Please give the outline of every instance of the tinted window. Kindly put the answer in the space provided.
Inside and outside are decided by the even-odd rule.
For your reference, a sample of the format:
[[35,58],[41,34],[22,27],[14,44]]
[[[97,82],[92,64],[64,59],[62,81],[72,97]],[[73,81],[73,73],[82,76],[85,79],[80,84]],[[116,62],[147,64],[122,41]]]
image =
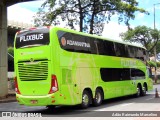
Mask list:
[[90,41],[85,39],[85,36],[78,35],[73,33],[64,32],[62,31],[58,31],[58,36],[61,47],[66,50],[74,52],[89,53],[91,53],[91,48]]
[[96,39],[94,42],[97,50],[97,54],[104,55],[105,55],[104,45],[103,40]]
[[[90,45],[90,41],[86,41],[85,36],[78,35],[76,34],[71,34],[73,35],[72,39],[74,43],[75,40],[74,49],[74,51],[76,52],[80,52],[84,53],[82,52],[87,53],[91,53],[91,51],[90,47],[91,49]],[[88,47],[87,45],[88,43]]]
[[129,57],[135,58],[134,57],[136,56],[136,52],[133,46],[128,46],[128,51]]
[[49,29],[47,28],[39,28],[37,29],[24,31],[17,34],[15,46],[17,48],[32,46],[47,45],[49,44]]
[[125,47],[125,45],[120,43],[115,43],[116,56],[121,57],[126,57],[127,55]]
[[102,80],[107,82],[110,81],[115,81],[126,80],[130,80],[130,68],[101,68],[100,71],[101,76]]
[[102,68],[100,69],[101,79],[106,82],[114,81],[129,80],[133,79],[136,80],[145,79],[145,73],[141,70],[133,68]]
[[133,47],[133,49],[135,52],[135,56],[133,57],[137,58],[138,48],[137,47]]
[[134,69],[131,69],[131,75],[132,79],[145,79],[145,74],[142,70],[136,69],[132,68]]
[[145,59],[142,57],[144,57],[143,54],[143,50],[141,48],[137,48],[137,51],[136,58],[143,60]]
[[87,36],[77,34],[73,33],[71,33],[63,31],[59,31],[57,32],[59,40],[59,41],[61,48],[66,50],[69,51],[74,52],[87,53],[103,55],[110,56],[125,57],[129,57],[141,59],[144,59],[144,50],[141,48],[136,47],[119,43],[114,42],[101,39],[99,39]]
[[109,41],[104,41],[104,46],[105,54],[111,56],[115,56],[115,52],[114,43]]
[[90,43],[90,47],[91,46],[89,50],[92,54],[97,54],[98,52],[98,50],[94,41],[95,41],[95,38],[89,37],[85,37],[85,41],[88,43]]

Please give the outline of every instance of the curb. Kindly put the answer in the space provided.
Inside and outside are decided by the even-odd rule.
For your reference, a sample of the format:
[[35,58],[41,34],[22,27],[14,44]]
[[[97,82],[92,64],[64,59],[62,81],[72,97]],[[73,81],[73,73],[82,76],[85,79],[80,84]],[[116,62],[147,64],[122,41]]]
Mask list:
[[0,103],[5,103],[12,102],[16,102],[16,95],[14,94],[8,94],[6,97],[0,98]]
[[153,85],[160,85],[160,83],[153,83]]
[[15,100],[7,100],[3,99],[5,100],[0,100],[0,103],[7,103],[12,102],[16,102],[16,98]]

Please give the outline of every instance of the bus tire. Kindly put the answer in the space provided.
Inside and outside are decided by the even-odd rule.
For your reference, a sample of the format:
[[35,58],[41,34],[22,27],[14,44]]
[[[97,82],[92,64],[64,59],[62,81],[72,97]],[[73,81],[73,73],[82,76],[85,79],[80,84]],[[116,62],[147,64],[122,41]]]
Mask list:
[[100,106],[102,103],[103,98],[103,94],[101,90],[99,89],[97,89],[95,93],[95,98],[93,100],[93,105],[96,106]]
[[82,99],[81,108],[85,109],[88,108],[91,102],[91,96],[89,92],[90,91],[84,90],[82,95]]
[[147,89],[146,85],[143,85],[142,92],[142,96],[145,96],[146,94]]
[[137,93],[135,95],[136,97],[140,97],[141,94],[141,90],[140,85],[137,85]]
[[47,107],[46,105],[47,110],[54,110],[56,106],[52,105],[48,105]]

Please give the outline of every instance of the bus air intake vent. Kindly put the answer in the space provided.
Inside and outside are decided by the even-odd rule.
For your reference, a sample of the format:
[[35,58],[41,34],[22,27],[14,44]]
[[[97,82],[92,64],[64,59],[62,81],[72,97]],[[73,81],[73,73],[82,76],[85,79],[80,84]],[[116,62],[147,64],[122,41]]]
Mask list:
[[19,75],[21,81],[31,81],[42,80],[46,80],[48,77],[48,61],[35,61],[33,62],[22,62],[18,63],[18,67]]

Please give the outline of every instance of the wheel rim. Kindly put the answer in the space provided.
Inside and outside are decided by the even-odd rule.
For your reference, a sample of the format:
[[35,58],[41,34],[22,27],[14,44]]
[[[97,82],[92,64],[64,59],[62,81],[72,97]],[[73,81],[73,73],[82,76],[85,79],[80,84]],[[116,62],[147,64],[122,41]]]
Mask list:
[[88,105],[89,101],[89,98],[87,94],[84,94],[83,96],[83,100],[82,100],[85,105]]
[[144,85],[143,90],[144,96],[146,93],[146,87]]
[[140,96],[140,88],[138,86],[137,91],[137,95]]
[[95,97],[96,97],[97,104],[98,103],[102,102],[101,101],[101,94],[98,92]]

